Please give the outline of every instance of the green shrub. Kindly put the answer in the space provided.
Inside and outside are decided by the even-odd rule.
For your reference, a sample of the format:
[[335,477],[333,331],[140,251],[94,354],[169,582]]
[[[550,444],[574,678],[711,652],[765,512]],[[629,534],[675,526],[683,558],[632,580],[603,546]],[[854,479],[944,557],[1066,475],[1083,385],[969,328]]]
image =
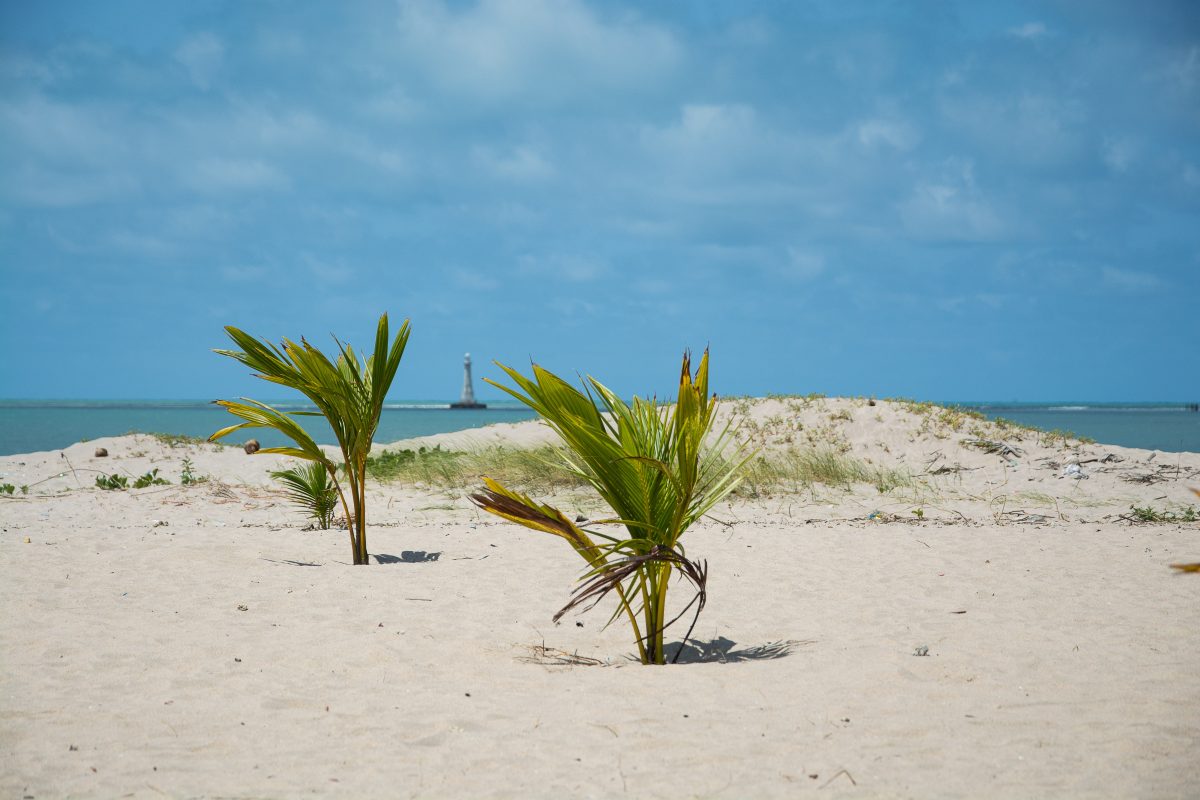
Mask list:
[[99,488],[106,490],[124,490],[128,488],[128,479],[124,476],[115,473],[110,475],[101,475],[96,477],[95,481],[95,485]]
[[1179,512],[1158,510],[1149,506],[1139,507],[1132,504],[1130,517],[1135,521],[1149,523],[1162,523],[1193,522],[1200,521],[1200,515],[1193,506],[1189,506]]
[[136,478],[133,485],[135,489],[145,488],[154,485],[166,485],[170,482],[158,476],[158,468],[154,469]]
[[188,457],[184,457],[182,464],[181,478],[180,481],[182,485],[193,485],[208,482],[208,476],[198,476],[195,472],[194,462]]

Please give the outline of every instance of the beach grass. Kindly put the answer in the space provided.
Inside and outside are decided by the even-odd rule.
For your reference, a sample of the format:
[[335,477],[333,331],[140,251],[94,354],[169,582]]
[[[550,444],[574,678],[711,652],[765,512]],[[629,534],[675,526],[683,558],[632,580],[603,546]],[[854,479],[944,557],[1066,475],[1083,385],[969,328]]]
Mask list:
[[158,432],[128,431],[125,435],[146,435],[151,437],[162,445],[173,449],[206,445],[221,448],[233,446],[226,442],[211,442],[205,437],[182,434]]
[[[459,489],[475,484],[485,474],[500,482],[529,492],[544,493],[589,488],[587,482],[564,467],[560,449],[548,446],[524,449],[498,446],[470,451],[451,451],[438,448],[386,451],[371,457],[367,465],[368,472],[374,480],[440,488]],[[757,455],[747,466],[743,483],[735,492],[738,496],[753,497],[763,494],[804,491],[818,485],[846,489],[858,484],[872,485],[881,493],[915,486],[915,478],[907,470],[875,466],[829,447],[796,447],[778,452]]]
[[739,495],[748,496],[777,492],[797,492],[811,489],[819,485],[849,490],[856,484],[870,484],[882,494],[898,488],[914,488],[915,478],[906,470],[873,465],[830,447],[796,447],[766,455],[759,455],[749,463]]
[[589,486],[585,480],[567,470],[563,463],[561,451],[554,447],[521,448],[497,446],[467,451],[444,450],[439,447],[385,451],[370,457],[367,462],[368,475],[379,481],[443,488],[464,488],[477,485],[485,474],[501,482],[534,492],[549,493],[565,489],[577,489]]
[[1140,506],[1130,505],[1130,513],[1124,516],[1132,521],[1144,523],[1164,523],[1193,522],[1200,521],[1200,513],[1192,506],[1182,507],[1177,511],[1156,509],[1149,505]]
[[938,427],[954,432],[965,432],[981,440],[998,433],[1020,440],[1029,435],[1045,446],[1066,446],[1082,444],[1095,444],[1095,440],[1068,430],[1047,430],[1001,417],[990,418],[977,410],[949,404],[942,404],[929,401],[918,401],[906,398],[889,398],[890,402],[912,414],[925,417],[923,428]]

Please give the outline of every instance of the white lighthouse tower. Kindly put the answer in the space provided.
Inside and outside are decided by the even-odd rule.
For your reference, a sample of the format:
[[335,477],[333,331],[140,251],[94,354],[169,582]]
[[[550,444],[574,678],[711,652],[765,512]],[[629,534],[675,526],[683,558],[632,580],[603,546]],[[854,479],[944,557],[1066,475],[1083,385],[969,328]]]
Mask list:
[[468,352],[464,357],[464,372],[462,392],[460,400],[450,405],[451,409],[482,409],[486,408],[486,404],[477,402],[473,390],[471,366],[471,358]]

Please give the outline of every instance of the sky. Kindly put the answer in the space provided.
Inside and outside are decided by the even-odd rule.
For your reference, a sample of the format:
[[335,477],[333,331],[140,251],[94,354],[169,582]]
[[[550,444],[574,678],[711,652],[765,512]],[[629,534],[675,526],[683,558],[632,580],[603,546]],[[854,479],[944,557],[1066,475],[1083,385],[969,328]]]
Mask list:
[[480,399],[502,397],[478,378],[499,377],[493,359],[526,369],[531,360],[563,375],[592,374],[622,394],[671,394],[684,350],[711,348],[713,389],[721,394],[820,393],[947,400],[1200,400],[1200,6],[1192,2],[585,2],[581,0],[302,2],[0,0],[0,398],[199,398],[280,395],[210,349],[225,346],[225,324],[271,339],[303,337],[332,347],[331,335],[368,347],[378,314],[412,321],[412,335],[391,398],[456,399],[464,351],[472,352]]

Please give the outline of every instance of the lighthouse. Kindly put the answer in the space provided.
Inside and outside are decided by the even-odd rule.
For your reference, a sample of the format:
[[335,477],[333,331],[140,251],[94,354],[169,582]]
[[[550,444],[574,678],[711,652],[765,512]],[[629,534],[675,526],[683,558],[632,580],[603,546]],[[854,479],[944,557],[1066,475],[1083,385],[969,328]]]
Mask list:
[[471,358],[468,352],[464,357],[464,372],[462,392],[460,400],[450,404],[450,409],[482,409],[486,408],[486,404],[477,402],[473,390],[471,367]]

